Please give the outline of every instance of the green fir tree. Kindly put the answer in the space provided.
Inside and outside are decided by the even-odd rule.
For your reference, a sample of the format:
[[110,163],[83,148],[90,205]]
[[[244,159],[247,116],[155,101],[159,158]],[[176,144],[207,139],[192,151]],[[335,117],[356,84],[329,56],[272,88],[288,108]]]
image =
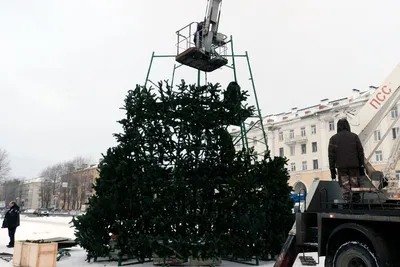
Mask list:
[[226,90],[221,90],[219,84],[202,86],[188,85],[183,82],[175,90],[167,84],[159,83],[159,92],[139,86],[128,92],[123,109],[127,116],[119,121],[123,129],[122,133],[114,135],[118,143],[116,147],[108,149],[99,165],[100,177],[94,187],[96,194],[90,199],[87,213],[74,220],[78,241],[91,257],[107,257],[112,249],[110,245],[111,235],[117,235],[116,244],[120,254],[143,261],[154,256],[163,258],[174,257],[186,260],[190,256],[197,258],[213,258],[223,256],[242,258],[257,256],[264,257],[271,253],[276,253],[292,221],[290,193],[290,188],[287,184],[289,176],[285,167],[286,159],[278,157],[271,158],[268,151],[263,160],[256,160],[252,150],[235,152],[231,136],[227,130],[227,126],[236,125],[253,114],[255,108],[244,106],[248,94],[235,83],[231,82]]

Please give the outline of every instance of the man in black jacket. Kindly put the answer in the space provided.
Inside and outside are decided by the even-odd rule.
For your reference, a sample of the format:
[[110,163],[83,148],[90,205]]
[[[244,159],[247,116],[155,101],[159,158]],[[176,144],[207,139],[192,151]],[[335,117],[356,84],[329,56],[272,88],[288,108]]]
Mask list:
[[337,124],[337,133],[330,138],[328,150],[329,164],[332,179],[335,180],[337,174],[338,174],[343,193],[343,199],[347,202],[359,202],[359,194],[353,194],[350,188],[358,188],[360,183],[359,180],[360,175],[365,175],[364,168],[364,152],[359,136],[351,132],[349,123],[346,118],[339,120]]
[[15,235],[16,229],[20,224],[20,217],[19,206],[13,201],[9,203],[9,209],[5,215],[4,222],[3,220],[2,228],[8,228],[8,231],[10,239],[9,245],[6,247],[10,248],[14,247]]
[[[197,23],[197,27],[196,31],[194,35],[194,40],[193,38],[194,43],[198,49],[202,48],[202,43],[203,33],[204,21]],[[197,42],[197,38],[199,38],[198,40],[198,44]]]

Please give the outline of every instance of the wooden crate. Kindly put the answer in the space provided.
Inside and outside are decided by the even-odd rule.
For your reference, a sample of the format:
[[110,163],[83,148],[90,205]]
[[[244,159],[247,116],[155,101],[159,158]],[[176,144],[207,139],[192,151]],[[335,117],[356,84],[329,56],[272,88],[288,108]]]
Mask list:
[[18,267],[55,267],[56,265],[57,252],[58,248],[58,243],[35,243],[20,241],[16,241],[14,247],[13,266]]
[[23,243],[25,242],[21,241],[15,241],[13,253],[13,266],[21,266],[21,259]]

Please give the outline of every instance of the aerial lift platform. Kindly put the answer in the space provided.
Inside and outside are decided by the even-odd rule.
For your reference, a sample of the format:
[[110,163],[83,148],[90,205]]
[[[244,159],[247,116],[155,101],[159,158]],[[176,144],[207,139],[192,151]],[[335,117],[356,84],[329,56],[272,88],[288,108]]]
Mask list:
[[210,0],[208,3],[205,20],[199,23],[193,22],[177,31],[177,52],[176,61],[184,65],[206,72],[211,72],[222,67],[228,63],[228,59],[222,55],[226,52],[227,36],[218,32],[219,22],[221,11],[222,0]]

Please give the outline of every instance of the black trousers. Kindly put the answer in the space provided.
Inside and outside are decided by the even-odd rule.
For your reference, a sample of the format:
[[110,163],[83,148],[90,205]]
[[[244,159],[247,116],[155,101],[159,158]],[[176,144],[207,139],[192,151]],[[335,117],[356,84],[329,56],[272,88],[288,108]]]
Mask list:
[[10,240],[9,245],[10,246],[14,246],[15,237],[16,227],[11,227],[13,228],[8,228],[8,232]]

